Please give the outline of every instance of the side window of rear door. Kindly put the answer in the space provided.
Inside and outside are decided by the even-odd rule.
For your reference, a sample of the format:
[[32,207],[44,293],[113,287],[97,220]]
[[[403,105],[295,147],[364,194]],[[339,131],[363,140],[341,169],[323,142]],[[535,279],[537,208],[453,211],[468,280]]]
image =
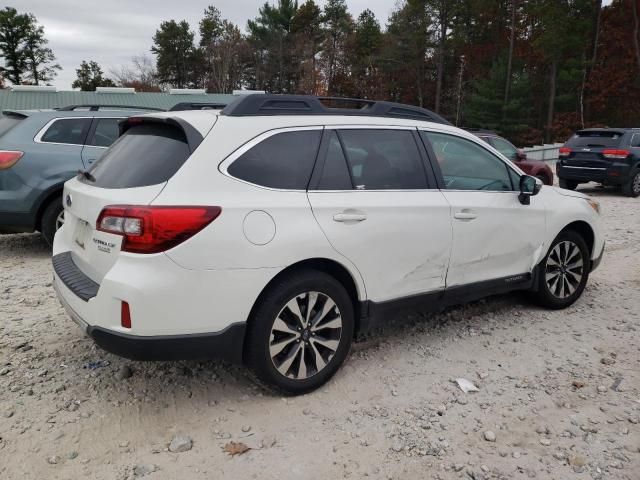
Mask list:
[[100,147],[108,147],[119,137],[119,129],[118,122],[122,119],[116,118],[96,118],[94,121],[94,125],[89,134],[86,145]]
[[316,158],[322,133],[322,129],[306,129],[308,130],[289,131],[273,134],[250,148],[231,163],[227,168],[227,173],[236,178],[260,186],[277,189],[306,190],[309,182]]
[[60,144],[83,145],[85,141],[91,122],[91,118],[65,118],[63,119],[57,119],[50,123],[44,132],[43,132],[35,139],[42,143],[55,143]]
[[393,190],[426,189],[428,185],[423,163],[412,131],[395,129],[342,129],[330,133],[330,141],[319,189]]
[[639,148],[640,146],[640,133],[635,133],[631,139],[631,143],[630,146],[635,148]]
[[469,140],[454,135],[432,132],[420,131],[426,143],[430,143],[443,177],[446,190],[507,191],[517,190],[517,186],[513,185],[509,168],[506,163],[481,146]]

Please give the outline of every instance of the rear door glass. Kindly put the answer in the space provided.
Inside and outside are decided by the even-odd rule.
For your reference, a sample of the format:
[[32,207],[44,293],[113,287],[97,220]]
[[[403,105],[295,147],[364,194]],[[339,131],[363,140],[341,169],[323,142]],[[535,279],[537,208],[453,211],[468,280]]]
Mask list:
[[121,119],[113,118],[95,118],[96,125],[95,129],[88,140],[86,145],[102,147],[108,147],[119,137],[119,130],[118,121]]
[[306,190],[314,165],[317,154],[322,131],[318,129],[286,132],[278,133],[269,137],[253,147],[238,158],[228,167],[227,171],[230,175],[253,184],[271,188],[282,189]]
[[357,190],[390,190],[423,189],[427,188],[427,180],[418,148],[411,131],[405,130],[363,129],[344,129],[339,132],[343,145],[353,184]]
[[15,126],[22,120],[27,117],[20,115],[0,115],[0,137],[2,136]]
[[512,161],[517,160],[517,152],[516,148],[509,143],[501,139],[497,138],[492,138],[491,141],[495,149],[497,150],[506,157]]
[[51,143],[83,145],[91,122],[91,118],[68,118],[66,119],[60,119],[56,120],[49,126],[40,139],[40,142]]
[[620,145],[624,132],[614,131],[580,131],[575,134],[566,142],[566,146],[571,147],[591,147],[595,148],[602,147],[616,147]]
[[184,133],[180,128],[166,124],[149,122],[133,126],[120,137],[94,165],[90,172],[95,179],[95,183],[81,176],[81,181],[101,188],[133,188],[159,184],[168,181],[184,163],[190,155],[190,150]]

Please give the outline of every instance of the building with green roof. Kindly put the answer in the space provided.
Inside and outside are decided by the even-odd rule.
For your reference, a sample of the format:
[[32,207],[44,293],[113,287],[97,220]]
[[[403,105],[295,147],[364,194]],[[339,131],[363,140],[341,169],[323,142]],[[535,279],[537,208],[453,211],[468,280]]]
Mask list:
[[113,105],[160,109],[167,110],[179,103],[218,103],[227,104],[237,96],[229,94],[208,94],[201,90],[173,89],[168,92],[137,92],[133,89],[125,88],[99,88],[96,92],[78,91],[59,91],[54,87],[14,86],[8,89],[0,89],[0,111],[11,110],[53,109],[73,105]]

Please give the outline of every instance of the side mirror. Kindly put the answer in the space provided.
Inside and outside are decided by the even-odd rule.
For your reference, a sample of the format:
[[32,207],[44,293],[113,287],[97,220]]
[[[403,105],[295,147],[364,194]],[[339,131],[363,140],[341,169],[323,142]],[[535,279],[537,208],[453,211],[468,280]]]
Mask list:
[[517,149],[516,154],[516,159],[519,161],[523,161],[527,160],[527,155],[523,149]]
[[542,181],[535,177],[527,175],[523,175],[520,179],[520,193],[518,198],[520,202],[524,205],[530,205],[530,197],[537,195],[540,191],[543,185]]

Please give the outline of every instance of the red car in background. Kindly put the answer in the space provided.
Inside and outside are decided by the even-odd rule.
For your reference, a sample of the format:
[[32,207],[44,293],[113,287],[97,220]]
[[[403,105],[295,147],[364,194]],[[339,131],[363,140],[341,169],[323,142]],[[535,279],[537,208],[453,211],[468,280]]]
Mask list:
[[537,160],[527,160],[527,155],[523,150],[517,148],[507,140],[501,137],[494,132],[488,130],[466,129],[483,140],[488,143],[505,156],[512,161],[523,171],[527,174],[538,178],[546,185],[553,185],[554,179],[554,175],[552,170],[545,162]]

